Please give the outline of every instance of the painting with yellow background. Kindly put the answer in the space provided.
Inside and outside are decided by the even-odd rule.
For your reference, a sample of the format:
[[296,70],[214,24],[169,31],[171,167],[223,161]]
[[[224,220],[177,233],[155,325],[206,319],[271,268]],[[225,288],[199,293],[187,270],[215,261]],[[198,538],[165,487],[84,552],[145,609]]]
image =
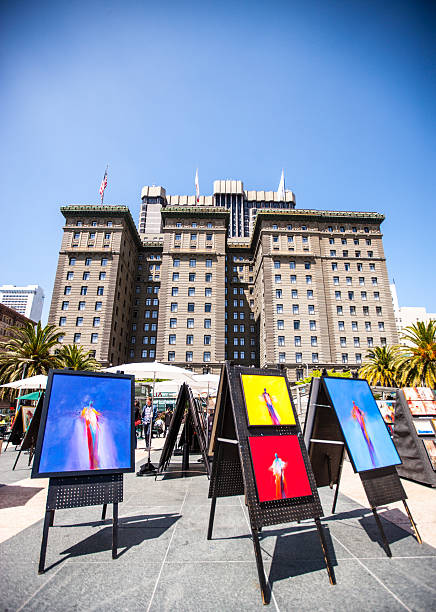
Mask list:
[[295,425],[295,420],[286,383],[285,378],[280,376],[244,375],[241,376],[249,424],[251,426],[276,425]]

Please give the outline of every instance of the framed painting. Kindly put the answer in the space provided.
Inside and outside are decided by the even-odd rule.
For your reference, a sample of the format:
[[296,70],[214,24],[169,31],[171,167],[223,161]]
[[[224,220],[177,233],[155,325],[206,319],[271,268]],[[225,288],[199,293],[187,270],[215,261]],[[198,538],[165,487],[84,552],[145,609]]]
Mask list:
[[433,470],[436,470],[436,440],[434,439],[427,439],[422,441],[424,445],[429,458],[432,465]]
[[274,376],[242,374],[241,378],[244,398],[248,421],[248,426],[263,426],[294,425],[296,424],[294,415],[285,378],[282,376]]
[[395,447],[370,388],[366,380],[323,377],[323,383],[337,416],[350,456],[355,471],[359,472],[401,464],[401,460]]
[[134,377],[129,375],[59,370],[51,370],[49,374],[42,412],[32,473],[32,477],[70,476],[128,472],[134,470],[134,414],[133,409]]
[[415,419],[413,421],[416,431],[418,435],[434,435],[434,431],[431,420],[429,419]]
[[298,436],[294,435],[274,436],[263,436],[249,437],[249,443],[259,502],[264,502],[310,496],[312,492],[300,446]]

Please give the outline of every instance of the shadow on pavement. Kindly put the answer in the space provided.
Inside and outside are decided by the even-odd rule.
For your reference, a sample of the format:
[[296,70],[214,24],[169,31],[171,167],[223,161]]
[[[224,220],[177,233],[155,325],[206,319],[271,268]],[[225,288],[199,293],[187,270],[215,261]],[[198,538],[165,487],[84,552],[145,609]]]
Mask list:
[[10,485],[0,485],[0,509],[23,506],[34,496],[44,488],[42,487],[25,487]]

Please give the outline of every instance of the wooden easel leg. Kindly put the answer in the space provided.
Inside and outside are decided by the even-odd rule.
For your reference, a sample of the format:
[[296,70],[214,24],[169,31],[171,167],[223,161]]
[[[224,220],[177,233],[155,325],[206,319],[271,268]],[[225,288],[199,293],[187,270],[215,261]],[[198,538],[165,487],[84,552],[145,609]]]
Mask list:
[[48,535],[51,519],[51,510],[46,509],[43,528],[43,535],[41,544],[39,565],[38,568],[38,573],[40,574],[44,573],[44,570],[46,554]]
[[269,603],[269,593],[267,587],[262,559],[260,546],[257,529],[252,529],[252,535],[257,567],[260,586],[263,604],[266,605]]
[[342,471],[344,456],[344,446],[341,453],[340,463],[339,464],[338,470],[336,487],[333,501],[331,513],[334,514],[336,509],[337,500],[338,498],[339,488]]
[[54,523],[55,510],[53,509],[51,510],[50,511],[50,519],[49,526],[52,527],[53,527]]
[[212,539],[212,535],[214,519],[216,506],[216,502],[217,498],[213,496],[211,503],[210,515],[209,520],[207,539],[210,540]]
[[315,518],[315,521],[319,536],[328,574],[330,584],[335,585],[336,581],[333,567],[330,560],[329,556],[326,542],[322,526],[319,518]]
[[14,471],[17,464],[17,463],[22,451],[21,452],[21,448],[20,451],[19,451],[13,466],[12,470]]
[[422,544],[422,540],[417,528],[417,526],[412,516],[409,508],[406,502],[406,500],[402,500],[407,514],[410,521],[417,540],[419,544]]
[[107,504],[105,504],[107,503],[103,504],[101,520],[104,521],[106,518]]
[[371,509],[375,518],[378,527],[381,534],[385,549],[388,557],[392,557],[392,553],[383,528],[380,518],[377,513],[376,508],[372,507]]
[[332,480],[331,463],[331,459],[329,455],[325,455],[327,464],[328,478],[329,482],[329,486],[332,490],[334,484]]
[[113,503],[113,517],[112,540],[112,558],[115,559],[117,558],[118,538],[118,503]]
[[186,441],[183,445],[183,449],[182,468],[183,476],[186,476],[186,473],[189,469],[189,445]]

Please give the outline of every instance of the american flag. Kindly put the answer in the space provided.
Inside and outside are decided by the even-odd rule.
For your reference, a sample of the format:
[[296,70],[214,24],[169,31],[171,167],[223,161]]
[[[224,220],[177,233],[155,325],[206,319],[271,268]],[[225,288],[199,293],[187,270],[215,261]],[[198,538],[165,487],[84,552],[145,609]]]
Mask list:
[[107,186],[107,168],[106,168],[103,179],[101,183],[100,189],[99,192],[101,197],[101,201],[103,204],[104,193],[105,189]]

